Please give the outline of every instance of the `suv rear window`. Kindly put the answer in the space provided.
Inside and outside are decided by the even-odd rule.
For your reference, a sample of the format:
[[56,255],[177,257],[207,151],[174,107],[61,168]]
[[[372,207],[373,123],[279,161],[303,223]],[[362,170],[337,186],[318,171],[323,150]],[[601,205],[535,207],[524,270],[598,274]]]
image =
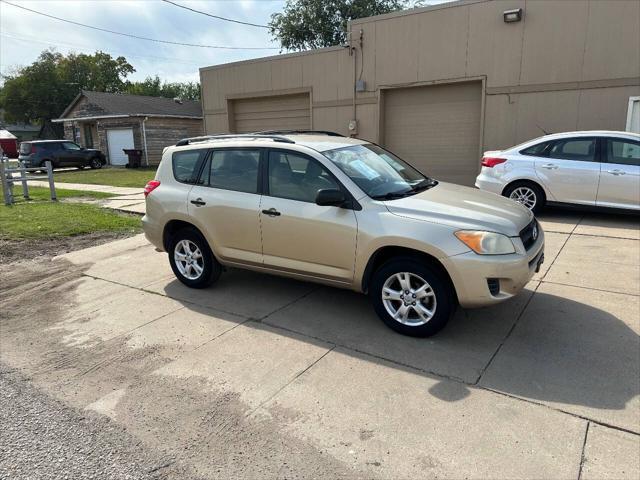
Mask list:
[[25,155],[27,155],[31,153],[31,143],[21,143],[19,149],[19,153]]
[[183,151],[174,152],[172,156],[172,162],[174,177],[178,182],[192,184],[196,183],[202,161],[206,155],[207,150],[185,150]]

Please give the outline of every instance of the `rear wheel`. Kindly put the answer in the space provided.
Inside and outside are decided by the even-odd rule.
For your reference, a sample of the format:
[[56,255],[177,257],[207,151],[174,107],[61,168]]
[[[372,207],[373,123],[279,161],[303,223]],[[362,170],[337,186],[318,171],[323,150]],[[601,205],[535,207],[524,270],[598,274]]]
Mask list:
[[378,315],[387,326],[400,333],[411,336],[420,337],[425,337],[433,335],[441,330],[449,320],[455,308],[454,296],[448,281],[444,278],[442,274],[412,258],[399,258],[386,263],[377,270],[373,277],[369,294],[375,310]]
[[540,187],[532,182],[517,182],[508,186],[503,193],[503,195],[521,204],[530,210],[535,213],[539,213],[544,206],[546,200],[544,192]]
[[102,168],[102,163],[99,158],[95,157],[91,159],[89,165],[91,169],[98,169]]
[[220,276],[222,268],[213,255],[205,239],[198,231],[193,228],[186,228],[180,230],[173,235],[169,241],[168,250],[169,259],[171,267],[176,277],[183,283],[192,288],[205,288],[215,282]]

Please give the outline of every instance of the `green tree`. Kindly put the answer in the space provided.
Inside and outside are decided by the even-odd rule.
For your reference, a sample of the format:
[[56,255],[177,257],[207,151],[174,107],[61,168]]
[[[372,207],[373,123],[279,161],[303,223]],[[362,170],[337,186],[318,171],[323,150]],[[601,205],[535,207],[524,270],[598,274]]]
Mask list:
[[19,69],[15,73],[1,77],[4,83],[0,90],[0,108],[5,109],[5,119],[9,122],[44,123],[59,116],[82,89],[109,92],[123,92],[126,86],[124,79],[136,70],[122,57],[113,58],[109,54],[99,51],[92,55],[72,53],[66,56],[52,50],[47,50],[42,52],[36,61],[30,65]]
[[154,77],[147,77],[144,81],[134,82],[128,82],[126,89],[127,93],[139,95],[152,96],[171,98],[179,98],[189,100],[200,100],[200,85],[196,82],[163,82],[157,75]]
[[283,49],[290,50],[301,50],[328,47],[343,44],[347,39],[347,23],[351,20],[397,11],[404,7],[406,0],[287,0],[283,12],[273,14],[269,23],[271,35],[280,42]]

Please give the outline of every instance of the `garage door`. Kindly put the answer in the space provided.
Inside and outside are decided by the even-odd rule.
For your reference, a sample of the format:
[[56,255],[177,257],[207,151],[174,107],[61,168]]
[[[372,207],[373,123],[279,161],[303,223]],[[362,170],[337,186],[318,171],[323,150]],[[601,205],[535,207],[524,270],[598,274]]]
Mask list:
[[107,136],[109,156],[109,160],[112,165],[126,165],[128,162],[128,157],[124,154],[123,149],[134,149],[133,129],[113,129],[111,130],[107,130]]
[[234,129],[236,133],[245,133],[268,130],[283,129],[310,129],[311,125],[310,118],[310,105],[309,94],[303,94],[263,97],[237,100],[233,100]]
[[474,184],[479,168],[480,125],[481,119],[481,82],[392,89],[384,92],[384,145],[392,151],[408,161],[428,176],[441,180],[470,186]]

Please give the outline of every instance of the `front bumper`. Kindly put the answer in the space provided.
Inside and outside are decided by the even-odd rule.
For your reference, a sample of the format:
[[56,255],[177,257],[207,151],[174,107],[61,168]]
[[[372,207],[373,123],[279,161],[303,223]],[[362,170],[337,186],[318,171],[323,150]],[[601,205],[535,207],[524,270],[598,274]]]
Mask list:
[[[497,304],[518,294],[527,284],[539,269],[544,259],[544,234],[540,229],[540,234],[537,240],[526,253],[517,253],[506,255],[480,255],[470,252],[441,259],[454,284],[460,305],[464,308],[480,307]],[[500,290],[491,292],[488,282],[491,278],[494,284],[497,278]]]

